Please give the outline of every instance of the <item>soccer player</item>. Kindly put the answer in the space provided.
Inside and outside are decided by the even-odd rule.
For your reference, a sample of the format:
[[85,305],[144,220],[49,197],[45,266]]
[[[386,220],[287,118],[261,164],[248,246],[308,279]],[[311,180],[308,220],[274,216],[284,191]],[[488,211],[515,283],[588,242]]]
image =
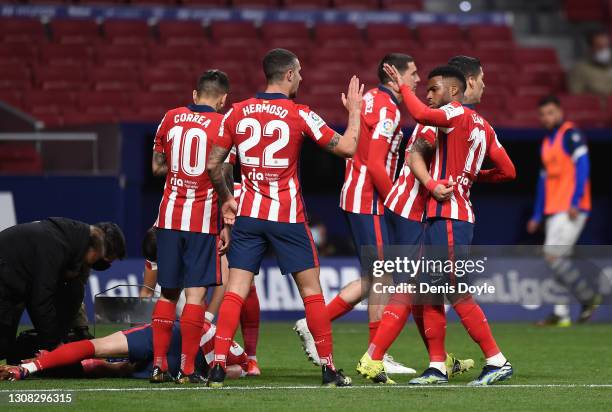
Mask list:
[[[369,343],[376,333],[385,303],[384,296],[371,292],[371,281],[369,248],[376,248],[380,259],[384,245],[389,245],[389,236],[384,214],[383,202],[392,188],[398,166],[399,146],[403,138],[401,129],[399,105],[402,99],[401,95],[390,86],[391,80],[382,68],[385,63],[397,66],[405,82],[414,90],[420,81],[414,59],[407,54],[392,53],[383,57],[378,66],[379,85],[364,94],[361,112],[361,128],[359,145],[354,156],[346,160],[345,179],[340,198],[340,206],[346,218],[362,270],[362,278],[349,283],[340,292],[326,307],[332,321],[348,313],[368,295]],[[295,325],[294,329],[301,339],[306,354],[315,364],[319,364],[313,338],[306,325],[305,319],[300,319]],[[385,353],[384,361],[387,373],[417,373],[414,369],[406,367]]]
[[[331,325],[320,286],[318,256],[308,225],[297,172],[301,146],[306,135],[320,146],[339,156],[349,157],[354,154],[358,144],[361,102],[363,90],[355,76],[351,79],[347,95],[341,95],[348,112],[348,124],[344,135],[337,134],[315,113],[307,106],[294,103],[291,98],[295,97],[301,80],[299,60],[295,54],[285,49],[273,49],[263,58],[263,68],[267,83],[266,90],[255,97],[235,104],[225,115],[219,135],[208,161],[209,174],[222,202],[222,213],[226,224],[234,224],[232,232],[233,237],[228,256],[230,274],[225,295],[219,311],[218,328],[215,345],[215,364],[209,375],[209,387],[219,387],[223,385],[228,348],[238,324],[242,305],[265,252],[271,246],[275,251],[282,273],[292,273],[304,303],[308,326],[314,336],[322,368],[323,385],[332,386],[348,386],[352,381],[335,368],[332,355],[333,346]],[[233,145],[237,145],[242,175],[242,190],[239,207],[224,182],[220,165]]]
[[197,352],[199,336],[204,320],[203,303],[207,287],[221,284],[220,255],[227,249],[229,240],[229,228],[220,228],[216,193],[211,184],[206,168],[207,155],[212,147],[212,141],[219,129],[222,117],[218,112],[224,106],[229,88],[229,81],[226,74],[217,70],[210,70],[200,76],[193,94],[193,104],[167,111],[156,132],[152,165],[153,175],[166,176],[164,192],[155,226],[158,246],[158,282],[161,287],[161,297],[157,302],[152,315],[154,366],[150,379],[153,384],[173,380],[168,373],[167,354],[171,339],[177,301],[183,288],[185,292],[186,302],[180,318],[182,341],[182,365],[175,381],[182,384],[202,382],[204,378],[194,371],[194,362]]
[[[425,243],[431,247],[447,247],[446,259],[454,260],[466,256],[466,251],[472,240],[474,224],[474,214],[469,196],[471,186],[478,177],[484,159],[488,157],[495,166],[478,179],[482,181],[501,182],[514,179],[516,174],[514,166],[503,148],[491,126],[477,113],[461,104],[466,86],[465,75],[452,65],[435,68],[429,75],[427,99],[430,107],[425,106],[402,81],[401,76],[395,68],[386,64],[385,68],[400,90],[409,113],[420,123],[437,127],[437,143],[435,148],[422,139],[416,140],[409,161],[409,167],[422,184],[429,189],[432,194],[427,203],[428,226],[425,235]],[[465,328],[484,353],[487,362],[479,377],[469,385],[487,385],[510,378],[513,372],[511,365],[499,349],[492,334],[485,316],[480,307],[469,294],[446,294]],[[444,364],[446,353],[444,346],[445,330],[445,319],[442,305],[437,305],[438,310],[442,313],[435,319],[425,317],[424,324],[427,329],[430,321],[437,332],[434,336],[426,335],[428,351],[430,355],[430,365],[421,376],[412,380],[410,384],[431,384],[447,382],[448,378]],[[433,177],[425,160],[428,155],[433,156],[432,163]],[[450,197],[444,191],[452,187]],[[454,281],[452,273],[450,281]]]
[[[151,325],[147,324],[114,333],[105,337],[65,344],[52,351],[42,351],[36,358],[24,361],[19,365],[0,365],[0,380],[7,380],[11,381],[22,380],[32,375],[52,372],[50,376],[71,377],[126,377],[148,379],[153,369],[153,342]],[[196,358],[197,367],[205,374],[212,359],[212,352],[214,345],[215,326],[206,321],[199,335],[199,348]],[[230,354],[228,358],[228,377],[236,378],[246,375],[247,357],[244,351],[236,342],[232,342]],[[170,373],[177,374],[181,363],[181,335],[179,323],[174,321],[170,348],[168,354],[168,365]],[[107,358],[126,360],[108,362]]]
[[[586,223],[591,208],[590,167],[588,149],[584,136],[574,123],[564,120],[564,114],[559,101],[555,96],[548,96],[541,99],[539,103],[540,121],[549,134],[542,140],[541,154],[542,168],[538,182],[534,212],[527,226],[527,231],[532,234],[537,230],[544,217],[546,217],[544,251],[545,258],[557,281],[571,292],[581,303],[582,309],[578,319],[579,324],[588,321],[600,301],[600,297],[586,279],[580,274],[580,270],[570,259],[573,247],[576,243]],[[569,305],[557,304],[552,314],[538,324],[542,326],[549,325],[562,327],[571,325]]]

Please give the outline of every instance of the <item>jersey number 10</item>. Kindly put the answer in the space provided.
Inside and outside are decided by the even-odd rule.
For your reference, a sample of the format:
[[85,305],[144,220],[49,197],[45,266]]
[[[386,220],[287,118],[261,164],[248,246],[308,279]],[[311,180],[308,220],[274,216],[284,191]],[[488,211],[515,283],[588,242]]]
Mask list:
[[[171,156],[171,171],[175,173],[179,173],[179,167],[187,176],[199,176],[203,174],[206,166],[207,146],[207,135],[205,131],[199,128],[193,128],[189,129],[183,134],[183,126],[175,126],[168,132],[168,140],[172,143]],[[193,144],[196,144],[195,158],[193,163],[191,157]]]

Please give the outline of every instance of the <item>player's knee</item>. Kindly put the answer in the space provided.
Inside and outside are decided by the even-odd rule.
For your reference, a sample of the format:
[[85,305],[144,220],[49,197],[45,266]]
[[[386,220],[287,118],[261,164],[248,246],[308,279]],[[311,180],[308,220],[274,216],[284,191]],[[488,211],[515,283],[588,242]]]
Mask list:
[[162,288],[161,291],[161,299],[163,300],[167,300],[175,304],[177,303],[181,292],[181,289],[168,288]]
[[192,304],[199,305],[203,304],[206,294],[206,288],[202,287],[192,287],[185,289],[185,296],[187,304]]

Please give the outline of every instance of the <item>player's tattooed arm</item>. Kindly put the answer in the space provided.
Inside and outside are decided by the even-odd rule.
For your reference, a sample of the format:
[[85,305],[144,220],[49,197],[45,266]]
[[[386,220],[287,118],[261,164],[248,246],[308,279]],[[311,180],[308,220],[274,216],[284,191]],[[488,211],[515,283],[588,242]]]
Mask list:
[[229,191],[233,193],[234,187],[234,182],[233,165],[230,163],[225,162],[222,166],[222,172],[225,179],[226,184],[229,190]]
[[328,151],[334,151],[334,150],[338,144],[342,136],[337,133],[336,132],[330,141],[327,145],[327,147],[326,147]]
[[152,160],[152,172],[154,176],[165,176],[168,171],[168,167],[166,161],[166,154],[158,152],[154,152]]
[[217,145],[213,145],[207,163],[207,172],[215,190],[219,196],[221,202],[225,202],[229,198],[233,196],[229,189],[223,166],[225,160],[230,150]]

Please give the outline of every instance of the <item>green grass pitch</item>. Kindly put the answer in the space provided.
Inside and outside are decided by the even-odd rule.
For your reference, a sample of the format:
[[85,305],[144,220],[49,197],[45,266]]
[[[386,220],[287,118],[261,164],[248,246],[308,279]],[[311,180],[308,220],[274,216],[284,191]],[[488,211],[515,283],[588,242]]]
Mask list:
[[[292,323],[262,323],[258,353],[262,376],[226,382],[226,389],[216,390],[171,384],[151,386],[147,381],[127,379],[74,380],[34,379],[21,382],[0,382],[0,403],[2,410],[42,409],[98,411],[166,411],[229,410],[233,411],[344,410],[366,411],[401,410],[443,411],[462,410],[472,411],[523,410],[578,410],[583,411],[608,410],[612,409],[612,379],[609,373],[612,356],[612,329],[610,325],[598,324],[560,329],[540,329],[528,324],[512,323],[496,323],[492,327],[499,344],[514,366],[515,376],[509,381],[487,388],[469,388],[464,385],[479,373],[483,360],[479,350],[459,324],[449,324],[447,332],[447,349],[464,358],[471,357],[476,361],[475,369],[453,380],[446,386],[413,388],[405,386],[409,375],[395,375],[398,387],[383,387],[372,384],[357,375],[354,369],[357,361],[367,348],[367,324],[338,322],[334,324],[335,362],[353,378],[354,388],[320,388],[320,371],[306,360],[296,335],[291,329]],[[8,392],[27,389],[50,389],[73,390],[74,402],[70,405],[11,405],[6,409]],[[410,322],[390,352],[397,359],[420,371],[427,366],[426,353],[414,326]],[[98,329],[98,334],[110,332],[110,328]]]

